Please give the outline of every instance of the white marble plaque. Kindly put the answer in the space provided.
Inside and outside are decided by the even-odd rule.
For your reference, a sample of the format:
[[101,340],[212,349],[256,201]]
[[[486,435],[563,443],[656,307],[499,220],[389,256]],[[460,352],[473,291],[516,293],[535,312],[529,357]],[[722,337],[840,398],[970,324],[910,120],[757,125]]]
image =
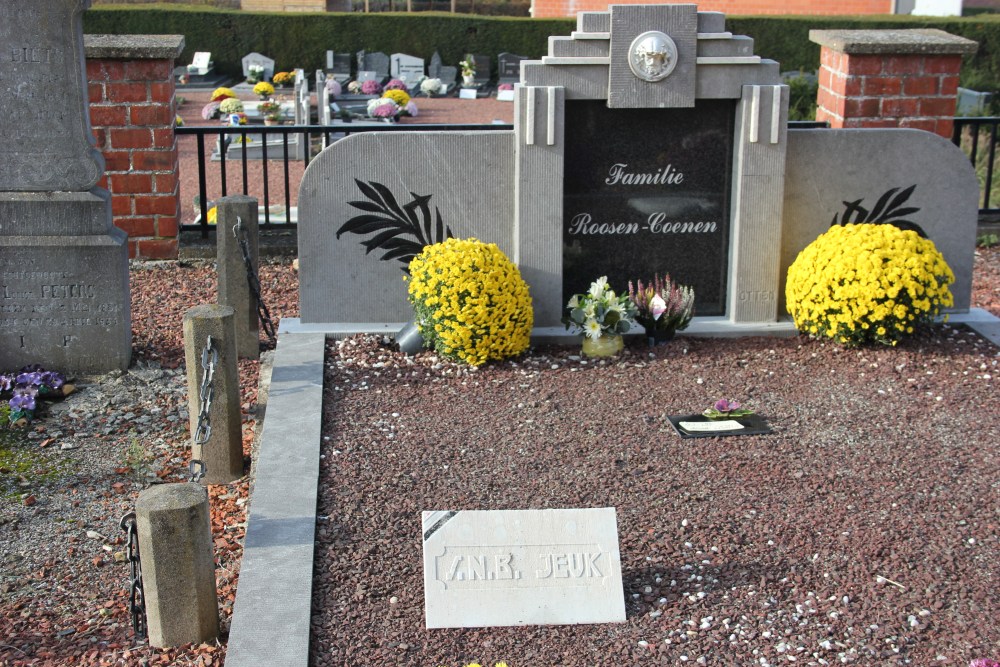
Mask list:
[[423,512],[422,519],[426,627],[433,628],[625,622],[625,612],[615,508],[575,509]]
[[745,427],[737,421],[733,420],[721,420],[719,421],[702,421],[698,422],[684,421],[679,422],[679,425],[686,430],[692,432],[710,432],[739,430]]

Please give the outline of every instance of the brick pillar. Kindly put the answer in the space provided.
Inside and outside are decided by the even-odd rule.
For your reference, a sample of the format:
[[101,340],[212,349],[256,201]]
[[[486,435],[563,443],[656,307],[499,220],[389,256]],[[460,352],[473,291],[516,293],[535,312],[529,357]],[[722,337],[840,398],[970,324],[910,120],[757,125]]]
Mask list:
[[129,257],[144,259],[177,258],[180,205],[179,198],[178,155],[174,130],[176,111],[174,65],[185,43],[181,35],[85,35],[85,49],[91,120],[97,146],[105,157],[105,175],[98,184],[111,192],[114,224],[128,234]]
[[976,52],[976,42],[935,29],[922,30],[810,30],[808,38],[822,46],[817,101],[817,120],[830,122],[831,127],[898,127],[923,129],[950,139],[957,100],[957,90],[962,56]]

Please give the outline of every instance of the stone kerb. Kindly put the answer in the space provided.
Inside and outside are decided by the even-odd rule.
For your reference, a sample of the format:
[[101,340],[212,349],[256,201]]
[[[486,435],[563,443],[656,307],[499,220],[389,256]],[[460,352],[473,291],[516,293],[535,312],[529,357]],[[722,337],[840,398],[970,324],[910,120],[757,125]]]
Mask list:
[[129,256],[133,258],[164,259],[177,257],[180,213],[177,146],[173,128],[176,116],[174,65],[184,46],[184,37],[180,35],[86,35],[84,41],[91,121],[97,145],[105,157],[105,175],[98,184],[112,192],[112,210],[115,225],[127,233]]
[[978,46],[974,41],[952,35],[940,30],[810,30],[810,40],[822,45],[817,102],[817,120],[830,122],[833,128],[873,127],[878,128],[900,127],[926,130],[947,138],[951,138],[962,55],[974,54]]

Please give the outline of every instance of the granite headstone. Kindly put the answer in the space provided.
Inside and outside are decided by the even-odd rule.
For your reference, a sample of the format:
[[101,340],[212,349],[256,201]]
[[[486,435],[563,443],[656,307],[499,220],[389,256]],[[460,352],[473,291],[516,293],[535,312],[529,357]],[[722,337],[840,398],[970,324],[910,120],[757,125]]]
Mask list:
[[13,369],[33,362],[59,371],[103,371],[128,367],[131,350],[130,304],[126,234],[112,225],[110,193],[96,186],[104,167],[103,157],[92,143],[83,50],[82,15],[90,0],[39,0],[30,4],[6,3],[0,6],[0,38],[8,47],[0,61],[0,116],[5,136],[0,163],[0,368]]
[[520,79],[520,63],[528,57],[505,52],[498,55],[498,82],[501,84],[508,83],[512,84],[517,83]]
[[424,60],[421,58],[400,53],[396,53],[391,55],[391,76],[401,80],[411,87],[419,81],[424,75]]
[[389,76],[390,66],[390,60],[389,56],[381,52],[368,53],[364,55],[364,65],[363,69],[367,71],[372,71],[376,73],[376,79],[380,81]]
[[262,68],[264,81],[270,81],[274,75],[275,67],[275,60],[257,52],[253,52],[242,57],[242,69],[244,77],[249,77],[250,73],[250,66],[256,66]]
[[[564,185],[564,258],[563,291],[565,295],[586,292],[592,280],[605,275],[615,290],[623,294],[630,280],[648,282],[657,274],[669,273],[675,281],[694,287],[698,315],[720,315],[724,313],[728,262],[730,169],[733,140],[734,101],[728,100],[700,100],[696,108],[611,110],[601,101],[569,101],[566,105],[566,151]],[[648,139],[656,134],[655,145]]]

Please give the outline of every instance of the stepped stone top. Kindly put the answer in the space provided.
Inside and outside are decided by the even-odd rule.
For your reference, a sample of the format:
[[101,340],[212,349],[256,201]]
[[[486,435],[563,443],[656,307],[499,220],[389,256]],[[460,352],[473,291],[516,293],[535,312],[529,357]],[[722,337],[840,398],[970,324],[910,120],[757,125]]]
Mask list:
[[177,59],[180,55],[185,45],[185,39],[183,35],[135,35],[95,34],[93,35],[84,35],[84,50],[87,58],[104,59]]

